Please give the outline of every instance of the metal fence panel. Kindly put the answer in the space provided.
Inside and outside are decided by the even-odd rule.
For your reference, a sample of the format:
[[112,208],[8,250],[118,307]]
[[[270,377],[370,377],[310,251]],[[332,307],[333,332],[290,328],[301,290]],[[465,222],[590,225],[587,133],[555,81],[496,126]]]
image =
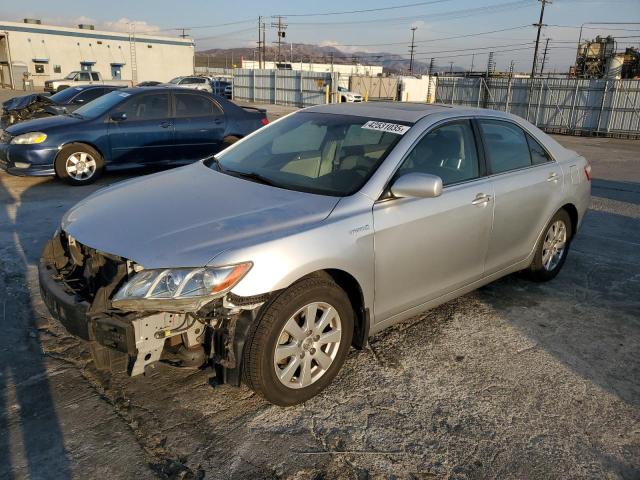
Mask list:
[[635,138],[640,136],[640,82],[636,80],[601,80],[540,78],[530,79],[438,77],[436,90],[436,101],[448,104],[487,108],[509,112],[526,119],[540,128],[549,132],[589,135],[595,134]]
[[231,76],[233,80],[233,97],[237,99],[261,103],[270,103],[303,107],[324,104],[326,100],[325,86],[337,85],[338,75],[325,72],[313,72],[294,70],[272,70],[230,69],[197,67],[196,72],[202,74]]

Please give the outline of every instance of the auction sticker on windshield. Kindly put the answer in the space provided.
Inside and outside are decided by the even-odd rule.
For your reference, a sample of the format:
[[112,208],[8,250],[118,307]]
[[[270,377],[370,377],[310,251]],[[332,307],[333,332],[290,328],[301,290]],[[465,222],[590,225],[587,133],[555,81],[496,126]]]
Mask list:
[[402,135],[411,128],[404,125],[384,122],[376,121],[368,121],[360,128],[373,130],[380,131]]

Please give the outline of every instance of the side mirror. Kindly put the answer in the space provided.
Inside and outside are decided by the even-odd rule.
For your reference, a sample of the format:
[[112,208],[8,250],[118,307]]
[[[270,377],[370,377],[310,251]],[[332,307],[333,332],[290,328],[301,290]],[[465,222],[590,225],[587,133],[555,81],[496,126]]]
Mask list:
[[442,179],[437,176],[423,173],[413,172],[401,176],[394,181],[390,190],[394,197],[407,197],[430,198],[441,196],[442,191]]
[[110,119],[115,122],[118,122],[123,121],[127,119],[127,116],[125,112],[115,112],[110,115]]

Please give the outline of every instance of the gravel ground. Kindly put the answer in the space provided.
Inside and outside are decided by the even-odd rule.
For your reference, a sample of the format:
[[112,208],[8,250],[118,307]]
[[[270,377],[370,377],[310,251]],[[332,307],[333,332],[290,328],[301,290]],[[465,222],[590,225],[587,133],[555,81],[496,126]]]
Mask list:
[[102,374],[94,369],[84,344],[67,335],[48,315],[38,293],[35,264],[46,239],[52,234],[66,209],[99,187],[134,175],[107,175],[95,186],[69,188],[53,180],[20,178],[0,174],[0,322],[4,334],[0,339],[0,478],[63,478],[67,477],[152,478],[401,478],[611,478],[640,479],[640,193],[640,141],[557,136],[557,140],[587,156],[594,166],[593,203],[561,274],[550,284],[533,284],[513,275],[376,335],[366,350],[352,351],[339,377],[325,392],[303,405],[284,409],[269,405],[245,387],[210,386],[208,372],[159,367],[150,376],[134,378]]

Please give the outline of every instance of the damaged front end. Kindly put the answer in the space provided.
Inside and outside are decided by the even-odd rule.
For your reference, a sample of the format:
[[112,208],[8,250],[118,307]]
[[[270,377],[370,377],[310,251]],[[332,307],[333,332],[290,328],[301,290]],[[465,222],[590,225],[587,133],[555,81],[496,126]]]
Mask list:
[[60,113],[55,107],[54,103],[49,97],[39,94],[31,94],[26,96],[16,97],[6,101],[2,104],[3,111],[0,120],[3,128],[27,120],[56,115]]
[[[132,261],[85,246],[64,232],[59,232],[45,247],[39,266],[39,278],[42,297],[51,313],[72,334],[89,342],[96,368],[139,375],[160,360],[174,366],[194,368],[212,365],[218,382],[239,385],[241,376],[241,359],[245,336],[261,305],[268,299],[268,295],[249,298],[235,296],[221,282],[221,294],[207,297],[198,296],[192,287],[185,291],[189,285],[203,283],[195,273],[205,269],[192,269],[179,278],[182,282],[174,293],[160,289],[160,284],[169,271],[146,271]],[[145,277],[149,277],[149,286],[142,286]]]

